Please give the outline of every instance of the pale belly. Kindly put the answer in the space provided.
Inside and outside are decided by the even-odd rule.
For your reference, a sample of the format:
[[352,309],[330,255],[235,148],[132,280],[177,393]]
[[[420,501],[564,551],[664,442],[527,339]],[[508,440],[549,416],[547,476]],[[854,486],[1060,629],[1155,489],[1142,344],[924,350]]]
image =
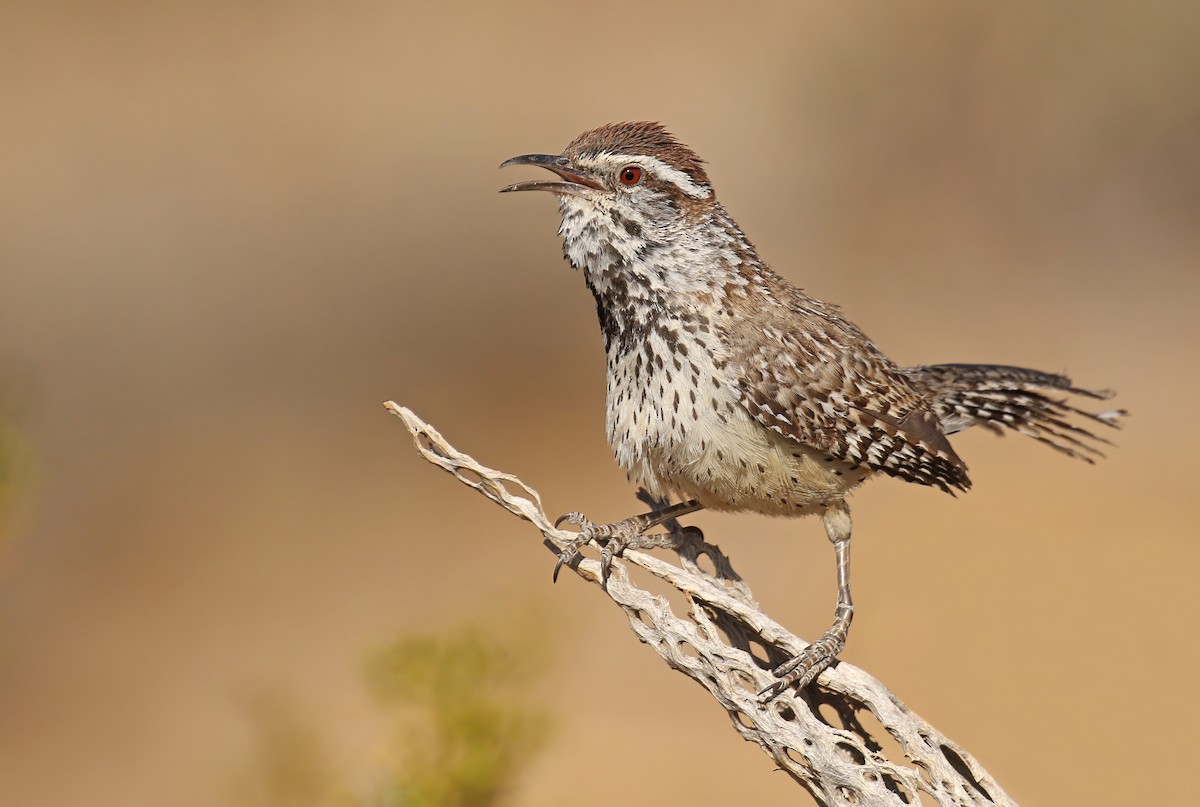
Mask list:
[[636,379],[610,364],[607,422],[608,439],[618,461],[632,481],[647,488],[652,494],[679,500],[698,500],[705,508],[726,511],[748,510],[771,515],[804,515],[822,511],[827,504],[840,501],[870,473],[829,457],[758,424],[738,401],[734,389],[714,381],[711,373],[661,371]]

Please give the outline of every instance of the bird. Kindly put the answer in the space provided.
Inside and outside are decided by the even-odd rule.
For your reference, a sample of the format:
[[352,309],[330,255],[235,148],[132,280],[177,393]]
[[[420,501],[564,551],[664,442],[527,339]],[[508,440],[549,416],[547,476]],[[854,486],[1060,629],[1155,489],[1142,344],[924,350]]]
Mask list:
[[836,556],[837,600],[831,628],[775,670],[773,683],[759,694],[762,701],[809,685],[844,649],[854,612],[850,586],[851,518],[846,496],[869,478],[883,475],[955,494],[971,488],[968,468],[947,438],[972,426],[1023,434],[1072,457],[1093,463],[1111,441],[1093,432],[1096,426],[1117,427],[1127,411],[1116,409],[1095,413],[1078,407],[1079,400],[1108,400],[1113,391],[1078,388],[1066,375],[984,363],[898,367],[838,306],[813,298],[772,269],[717,198],[702,158],[658,122],[610,123],[580,134],[559,154],[525,154],[505,160],[500,167],[535,166],[556,176],[508,184],[500,192],[543,191],[557,197],[564,257],[582,276],[594,299],[606,355],[606,436],[616,460],[632,481],[669,506],[609,524],[596,524],[577,511],[559,518],[581,529],[559,554],[554,576],[593,540],[604,547],[605,574],[614,552],[642,545],[652,527],[699,510],[758,513],[773,516],[820,516]]

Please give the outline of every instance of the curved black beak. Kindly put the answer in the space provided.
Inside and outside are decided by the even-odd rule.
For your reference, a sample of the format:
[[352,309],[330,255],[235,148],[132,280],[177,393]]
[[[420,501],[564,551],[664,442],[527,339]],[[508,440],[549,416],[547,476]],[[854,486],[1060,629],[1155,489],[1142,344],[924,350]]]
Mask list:
[[587,190],[602,190],[603,186],[574,169],[569,159],[560,155],[528,154],[510,158],[501,164],[500,168],[516,165],[533,165],[547,169],[558,175],[563,181],[538,180],[521,182],[509,185],[500,189],[501,193],[514,191],[543,190],[556,193],[583,196],[587,194]]

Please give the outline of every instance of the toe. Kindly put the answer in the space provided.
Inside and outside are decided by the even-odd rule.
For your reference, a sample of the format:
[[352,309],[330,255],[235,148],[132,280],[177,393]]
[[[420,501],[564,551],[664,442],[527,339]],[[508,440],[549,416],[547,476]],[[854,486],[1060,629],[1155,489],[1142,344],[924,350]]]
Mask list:
[[555,529],[565,522],[576,526],[581,526],[587,522],[586,517],[581,512],[571,511],[558,517],[554,523]]
[[556,583],[561,569],[567,561],[565,553],[559,555],[552,574],[552,583]]

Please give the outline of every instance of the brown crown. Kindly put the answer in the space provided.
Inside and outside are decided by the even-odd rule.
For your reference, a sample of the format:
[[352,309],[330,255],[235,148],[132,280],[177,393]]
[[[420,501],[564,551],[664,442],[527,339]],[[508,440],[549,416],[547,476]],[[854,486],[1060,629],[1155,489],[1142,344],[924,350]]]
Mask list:
[[692,181],[705,186],[710,184],[703,166],[703,160],[687,146],[674,137],[662,124],[655,122],[625,122],[605,125],[579,135],[565,149],[564,154],[571,157],[596,155],[602,153],[634,154],[654,157],[688,174]]

